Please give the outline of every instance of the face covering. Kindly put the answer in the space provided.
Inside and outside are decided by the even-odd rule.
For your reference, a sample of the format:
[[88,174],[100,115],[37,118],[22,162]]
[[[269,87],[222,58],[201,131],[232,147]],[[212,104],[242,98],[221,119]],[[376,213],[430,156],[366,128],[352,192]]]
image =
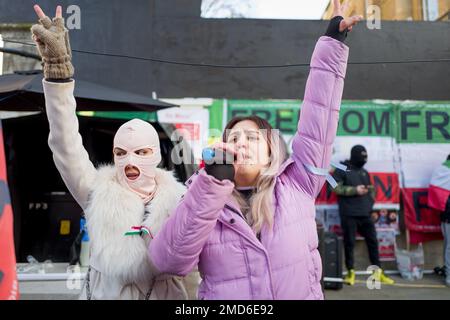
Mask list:
[[[158,133],[150,124],[142,120],[134,119],[123,124],[118,130],[114,138],[114,148],[119,148],[125,150],[126,154],[120,156],[114,155],[114,161],[117,172],[118,179],[121,185],[139,195],[145,204],[152,199],[156,190],[156,183],[155,179],[157,166],[161,160],[161,154]],[[135,166],[139,171],[139,176],[133,180],[126,177],[125,170],[127,166]],[[154,153],[147,155],[139,155],[135,153],[138,150],[147,148],[151,149]]]
[[362,168],[367,162],[367,158],[368,158],[367,152],[364,146],[360,145],[355,145],[351,150],[351,154],[350,163],[354,166],[358,168]]

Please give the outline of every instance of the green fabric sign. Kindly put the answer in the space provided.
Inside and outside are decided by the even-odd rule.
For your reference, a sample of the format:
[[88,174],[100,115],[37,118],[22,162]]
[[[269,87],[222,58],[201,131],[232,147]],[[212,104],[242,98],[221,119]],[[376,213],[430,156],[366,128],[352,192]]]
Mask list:
[[397,142],[402,143],[450,143],[450,104],[445,104],[431,103],[427,104],[412,105],[400,105],[396,113],[397,133]]
[[295,134],[297,128],[301,101],[293,100],[284,101],[280,100],[260,100],[262,101],[254,100],[228,100],[228,108],[227,119],[229,120],[235,117],[243,117],[253,115],[255,115],[265,119],[274,127],[279,129],[284,134]]
[[[390,102],[386,103],[379,103],[371,101],[342,101],[337,136],[362,136],[395,137],[398,143],[450,143],[450,102],[426,102],[411,104]],[[228,100],[227,120],[237,116],[243,116],[256,115],[268,120],[271,125],[281,130],[283,134],[295,134],[297,127],[301,102],[296,100]]]

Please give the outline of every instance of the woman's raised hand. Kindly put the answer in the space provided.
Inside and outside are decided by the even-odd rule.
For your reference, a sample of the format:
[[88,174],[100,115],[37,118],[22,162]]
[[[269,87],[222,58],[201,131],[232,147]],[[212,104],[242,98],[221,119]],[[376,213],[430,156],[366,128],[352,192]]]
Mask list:
[[32,38],[36,43],[40,55],[44,64],[44,75],[46,79],[65,79],[73,77],[74,69],[71,62],[72,56],[69,39],[68,31],[64,26],[64,20],[62,17],[62,7],[57,5],[55,16],[52,21],[37,4],[34,9],[39,19],[39,23],[32,26],[31,30],[32,34]]
[[357,15],[349,17],[346,17],[345,14],[346,9],[348,8],[349,2],[350,1],[346,0],[341,4],[341,0],[333,0],[334,9],[333,12],[333,18],[337,16],[341,16],[344,18],[340,23],[339,27],[339,31],[342,32],[347,29],[348,29],[349,33],[357,23],[363,19],[362,15]]
[[219,150],[222,155],[228,154],[232,156],[233,157],[225,157],[223,160],[223,164],[232,164],[236,172],[238,171],[243,162],[242,156],[242,152],[239,152],[235,144],[231,143],[222,142],[218,142],[208,147],[214,150]]

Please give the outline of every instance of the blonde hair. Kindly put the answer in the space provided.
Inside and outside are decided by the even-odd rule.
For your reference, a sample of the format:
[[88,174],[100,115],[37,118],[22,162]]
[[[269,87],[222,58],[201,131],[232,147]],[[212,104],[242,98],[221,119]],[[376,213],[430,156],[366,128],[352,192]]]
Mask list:
[[251,197],[249,203],[245,200],[238,190],[233,190],[233,195],[240,206],[241,211],[246,217],[253,231],[258,234],[266,223],[269,227],[273,227],[274,206],[273,202],[274,196],[274,189],[276,181],[276,176],[281,165],[287,159],[287,148],[283,139],[278,132],[278,130],[274,130],[270,124],[265,120],[257,116],[250,116],[248,117],[237,117],[232,119],[226,126],[223,137],[223,141],[227,141],[228,135],[227,131],[233,128],[237,123],[245,120],[249,120],[255,123],[264,132],[263,136],[268,144],[270,156],[269,165],[261,171],[257,179],[256,186],[256,191]]

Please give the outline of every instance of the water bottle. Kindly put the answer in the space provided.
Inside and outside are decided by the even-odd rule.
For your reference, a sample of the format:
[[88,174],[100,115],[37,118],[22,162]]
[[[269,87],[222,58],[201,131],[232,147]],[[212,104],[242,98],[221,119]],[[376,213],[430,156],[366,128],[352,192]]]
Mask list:
[[27,258],[26,258],[29,264],[29,266],[26,271],[31,272],[36,272],[41,274],[45,273],[45,271],[43,265],[38,262],[32,255],[28,255]]
[[80,259],[80,266],[85,267],[89,266],[89,257],[90,245],[88,232],[86,226],[86,222],[85,218],[81,218],[80,221],[80,231],[84,232],[83,236],[81,240]]
[[215,150],[211,148],[204,148],[202,152],[202,158],[205,162],[207,164],[211,164],[213,160],[215,157]]
[[223,151],[225,150],[219,149],[205,148],[202,152],[202,158],[205,162],[205,164],[226,164],[230,165],[234,163],[235,159],[235,155],[229,152]]

